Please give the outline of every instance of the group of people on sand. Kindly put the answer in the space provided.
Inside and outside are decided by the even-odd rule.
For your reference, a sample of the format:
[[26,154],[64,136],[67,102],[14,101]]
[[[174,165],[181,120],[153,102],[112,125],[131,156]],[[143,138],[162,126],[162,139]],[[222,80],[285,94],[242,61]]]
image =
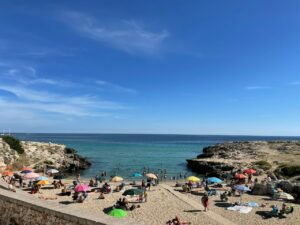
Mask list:
[[192,223],[189,222],[183,221],[180,219],[179,218],[177,215],[174,219],[167,221],[166,225],[189,225]]
[[124,197],[123,199],[121,198],[118,199],[116,203],[113,207],[114,208],[122,209],[126,211],[130,210],[131,211],[135,209],[135,208],[139,208],[141,206],[139,205],[135,206],[133,203],[130,207],[129,202],[127,199],[127,198]]

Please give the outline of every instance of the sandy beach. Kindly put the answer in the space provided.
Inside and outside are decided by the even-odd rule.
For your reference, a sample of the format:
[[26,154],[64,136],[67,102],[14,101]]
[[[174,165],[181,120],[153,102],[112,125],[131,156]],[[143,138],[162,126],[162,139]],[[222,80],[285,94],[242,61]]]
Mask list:
[[[135,224],[156,225],[164,224],[171,219],[178,215],[182,220],[190,222],[196,225],[238,224],[256,225],[259,224],[297,224],[297,221],[300,221],[300,215],[298,212],[300,208],[298,204],[293,204],[295,211],[283,219],[275,218],[263,219],[262,212],[271,210],[270,206],[276,203],[280,208],[284,201],[273,201],[267,196],[258,196],[243,194],[243,203],[254,201],[260,205],[267,202],[268,206],[264,208],[260,207],[254,207],[250,213],[246,214],[230,211],[226,209],[230,204],[238,201],[240,197],[229,197],[229,203],[221,203],[218,196],[210,197],[209,212],[204,212],[201,203],[201,195],[196,195],[188,193],[183,193],[179,191],[174,186],[175,182],[167,182],[153,187],[148,192],[148,201],[143,203],[133,203],[136,205],[140,205],[140,207],[128,212],[127,217],[122,219],[134,221]],[[46,185],[41,189],[41,193],[32,195],[35,198],[57,198],[53,200],[43,200],[46,202],[48,201],[55,202],[75,210],[82,209],[81,213],[92,212],[99,214],[99,217],[106,217],[104,210],[114,205],[119,198],[123,197],[121,192],[114,192],[109,194],[105,194],[105,199],[98,199],[100,193],[90,193],[87,199],[82,203],[73,203],[71,196],[58,196],[60,189],[52,189],[52,185]],[[113,189],[119,183],[110,183]],[[124,189],[129,189],[132,187],[128,184]],[[63,181],[70,183],[70,181]]]

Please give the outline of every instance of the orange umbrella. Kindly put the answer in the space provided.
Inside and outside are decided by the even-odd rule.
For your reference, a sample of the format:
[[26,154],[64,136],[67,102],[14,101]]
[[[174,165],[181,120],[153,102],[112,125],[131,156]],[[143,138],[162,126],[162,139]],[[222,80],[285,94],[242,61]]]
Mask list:
[[236,173],[235,178],[240,179],[245,179],[247,177],[243,174],[237,174]]
[[252,169],[248,169],[244,170],[244,173],[248,174],[252,174],[256,173],[256,170]]
[[33,169],[28,167],[22,167],[21,171],[23,171],[28,170],[33,171]]
[[2,174],[2,176],[13,176],[13,172],[9,171],[4,171]]

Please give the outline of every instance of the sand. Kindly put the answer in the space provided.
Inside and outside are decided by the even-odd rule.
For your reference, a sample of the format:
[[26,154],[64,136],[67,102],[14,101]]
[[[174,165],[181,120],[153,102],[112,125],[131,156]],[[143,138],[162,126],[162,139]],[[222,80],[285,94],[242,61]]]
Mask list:
[[[177,215],[183,220],[188,221],[196,225],[213,225],[222,224],[226,225],[235,224],[253,225],[266,224],[299,224],[300,218],[299,210],[300,206],[293,203],[295,209],[294,213],[289,215],[284,219],[273,218],[269,219],[263,219],[259,212],[264,211],[270,211],[270,205],[277,204],[280,208],[283,201],[272,201],[266,196],[255,196],[243,194],[243,202],[255,201],[259,204],[264,203],[269,203],[269,207],[265,208],[255,208],[248,214],[243,214],[226,210],[226,204],[219,202],[219,196],[210,197],[210,207],[209,212],[204,212],[200,202],[201,196],[190,194],[185,194],[178,191],[173,187],[174,183],[168,182],[152,188],[148,193],[148,201],[145,203],[134,203],[140,207],[128,212],[127,220],[132,220],[136,224],[157,225],[166,224],[167,221],[173,218]],[[58,197],[54,200],[43,200],[46,201],[53,201],[75,210],[82,209],[81,213],[94,211],[101,217],[108,216],[102,211],[106,208],[110,207],[115,204],[118,199],[122,197],[122,193],[118,192],[105,195],[105,199],[102,200],[98,199],[99,193],[90,193],[87,199],[84,203],[73,203],[71,196],[57,196],[61,189],[53,189],[49,185],[41,189],[42,194],[32,195],[36,198],[42,197]],[[228,202],[237,202],[239,197],[230,197]],[[114,189],[116,183],[110,183]],[[128,185],[126,189],[133,188]]]

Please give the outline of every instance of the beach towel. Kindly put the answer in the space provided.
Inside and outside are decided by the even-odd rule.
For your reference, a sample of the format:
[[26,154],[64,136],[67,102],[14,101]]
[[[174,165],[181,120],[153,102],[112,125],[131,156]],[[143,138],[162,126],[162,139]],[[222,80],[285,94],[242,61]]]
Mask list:
[[232,207],[228,207],[227,210],[236,211],[240,213],[244,213],[245,214],[249,213],[252,209],[252,207],[242,206],[234,206]]
[[252,207],[259,207],[259,205],[255,202],[249,202],[245,205],[247,206]]

